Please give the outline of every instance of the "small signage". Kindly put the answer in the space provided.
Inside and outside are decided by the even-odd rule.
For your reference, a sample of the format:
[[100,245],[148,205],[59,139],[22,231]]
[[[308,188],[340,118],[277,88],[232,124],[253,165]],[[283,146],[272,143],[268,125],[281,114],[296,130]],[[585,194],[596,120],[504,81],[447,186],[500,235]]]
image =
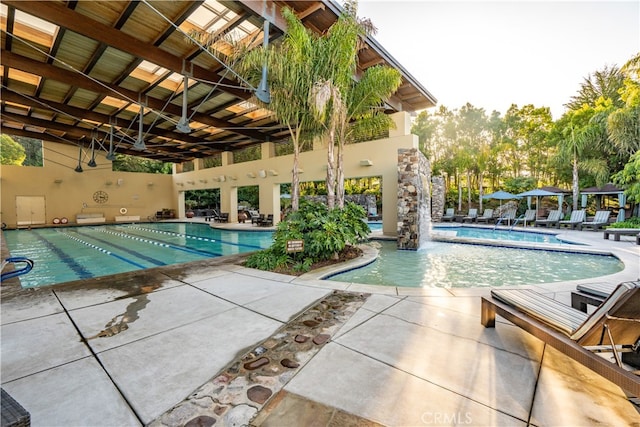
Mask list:
[[304,250],[304,241],[302,240],[288,240],[287,243],[286,249],[288,253],[297,252],[303,252]]

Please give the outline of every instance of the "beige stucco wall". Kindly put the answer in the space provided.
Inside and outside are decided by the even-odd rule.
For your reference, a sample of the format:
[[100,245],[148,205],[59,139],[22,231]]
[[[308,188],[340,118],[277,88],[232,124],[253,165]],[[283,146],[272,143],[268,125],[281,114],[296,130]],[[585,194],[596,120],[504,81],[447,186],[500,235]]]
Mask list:
[[[2,165],[0,169],[1,212],[2,222],[13,228],[17,224],[16,196],[43,196],[45,200],[45,224],[52,224],[53,219],[67,217],[70,223],[75,222],[76,214],[89,213],[102,213],[109,222],[114,220],[122,208],[127,209],[127,215],[138,216],[144,219],[163,208],[177,209],[177,201],[171,189],[173,179],[171,175],[123,172],[111,172],[111,162],[105,159],[105,152],[96,152],[96,168],[91,168],[86,164],[90,159],[90,155],[84,156],[82,163],[83,173],[78,173],[73,170],[78,164],[78,149],[71,146],[44,141],[44,167],[29,167]],[[104,203],[96,203],[93,198],[94,193],[100,190],[108,193],[108,200]]]
[[[279,184],[291,182],[292,155],[274,157],[271,143],[262,144],[263,159],[233,165],[231,152],[223,156],[223,166],[170,175],[112,172],[110,161],[106,160],[102,151],[96,154],[97,168],[91,168],[86,165],[89,155],[82,159],[83,174],[74,172],[78,159],[78,150],[73,147],[45,141],[45,167],[4,166],[0,169],[1,211],[2,221],[10,227],[16,226],[16,196],[44,196],[46,200],[46,223],[51,224],[54,217],[67,217],[73,223],[78,213],[103,213],[108,221],[112,221],[122,208],[127,208],[127,215],[139,215],[143,220],[163,208],[177,209],[178,217],[184,218],[184,192],[189,190],[215,188],[221,188],[221,210],[230,213],[230,221],[237,221],[237,187],[260,185],[260,211],[266,214],[275,213],[276,223],[279,219],[280,201]],[[408,114],[400,112],[392,116],[397,128],[390,131],[389,138],[346,146],[344,157],[345,178],[382,176],[383,232],[394,236],[397,231],[397,148],[418,148],[418,137],[410,134],[410,120]],[[300,181],[323,181],[326,176],[326,151],[319,143],[317,150],[301,153],[299,166],[303,171]],[[110,200],[103,204],[95,203],[92,195],[99,190],[107,192]],[[370,166],[361,164],[367,159]]]

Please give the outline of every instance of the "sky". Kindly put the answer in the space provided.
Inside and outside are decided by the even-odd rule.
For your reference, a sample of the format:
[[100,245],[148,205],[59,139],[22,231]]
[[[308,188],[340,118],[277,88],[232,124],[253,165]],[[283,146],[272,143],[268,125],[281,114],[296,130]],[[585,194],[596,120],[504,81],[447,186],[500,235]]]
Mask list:
[[451,109],[460,108],[468,102],[491,113],[494,109],[504,115],[511,104],[550,107],[554,120],[560,118],[572,96],[577,94],[584,79],[607,66],[621,66],[640,51],[640,0],[560,1],[539,0],[535,1],[381,0],[358,0],[358,17],[371,19],[378,31],[374,38],[412,75],[443,105]]

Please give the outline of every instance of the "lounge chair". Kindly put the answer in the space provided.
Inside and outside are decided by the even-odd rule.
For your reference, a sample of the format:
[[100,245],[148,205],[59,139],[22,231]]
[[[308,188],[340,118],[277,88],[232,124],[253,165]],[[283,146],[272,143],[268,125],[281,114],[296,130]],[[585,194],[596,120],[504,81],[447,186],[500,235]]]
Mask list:
[[557,229],[563,226],[571,227],[569,228],[574,229],[579,228],[582,223],[586,221],[586,212],[583,208],[582,210],[576,210],[572,211],[571,216],[569,220],[560,220],[556,226]]
[[446,211],[441,220],[444,222],[447,221],[451,222],[453,221],[455,217],[455,213],[454,208],[447,208]]
[[[606,300],[590,315],[563,304],[551,298],[528,289],[492,289],[490,298],[483,297],[481,303],[481,323],[486,327],[495,327],[495,319],[497,314],[619,386],[624,390],[634,396],[640,396],[640,377],[622,367],[620,352],[630,350],[637,343],[640,336],[640,282],[621,283]],[[595,353],[595,350],[612,352],[615,359],[615,364]]]
[[216,219],[217,222],[224,223],[228,223],[229,221],[229,213],[220,213],[220,214]]
[[593,220],[592,221],[582,222],[579,226],[581,230],[585,228],[591,228],[596,231],[604,227],[608,222],[611,212],[607,210],[597,211]]
[[482,216],[477,217],[476,222],[480,223],[483,222],[489,223],[489,222],[494,220],[493,215],[493,209],[487,208],[489,209],[485,209]]
[[462,221],[463,223],[468,221],[472,223],[473,221],[474,223],[477,218],[477,209],[475,208],[470,208],[467,215],[462,218]]
[[268,214],[266,218],[262,219],[259,220],[257,224],[259,226],[273,226],[273,214]]
[[536,214],[536,210],[535,210],[530,209],[525,211],[525,213],[517,218],[514,223],[514,226],[518,224],[518,223],[522,223],[526,227],[527,223],[531,223],[535,221]]
[[541,226],[549,227],[552,226],[556,227],[561,219],[562,214],[560,210],[550,210],[548,216],[546,219],[536,220],[534,224],[536,227]]
[[615,289],[616,285],[608,283],[589,283],[587,284],[581,284],[576,286],[576,291],[571,292],[571,305],[572,307],[581,311],[587,313],[587,305],[599,306]]
[[256,224],[258,220],[260,217],[260,213],[256,210],[248,210],[248,211],[251,221],[252,224]]
[[496,226],[498,225],[507,223],[509,226],[515,220],[517,211],[514,207],[513,209],[509,209],[502,214],[497,220],[496,222]]

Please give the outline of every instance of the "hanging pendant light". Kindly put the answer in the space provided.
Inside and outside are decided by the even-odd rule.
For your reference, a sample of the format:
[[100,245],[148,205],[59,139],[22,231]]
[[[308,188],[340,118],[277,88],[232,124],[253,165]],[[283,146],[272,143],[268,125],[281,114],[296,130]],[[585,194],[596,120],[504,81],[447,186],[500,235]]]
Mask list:
[[189,120],[187,116],[187,109],[188,95],[187,91],[188,85],[188,76],[184,75],[183,103],[182,106],[182,116],[176,126],[176,131],[189,134],[192,130],[189,124]]
[[140,106],[139,128],[138,138],[137,140],[133,145],[133,149],[142,151],[146,149],[146,146],[143,137],[143,126],[144,108],[142,104]]
[[113,147],[113,125],[111,125],[110,128],[110,132],[109,139],[110,137],[109,146],[109,151],[105,158],[110,161],[116,160],[115,159],[115,155]]
[[90,167],[96,167],[97,165],[96,161],[95,160],[95,149],[94,151],[95,138],[92,138],[91,147],[91,158],[89,162],[86,164]]
[[79,147],[79,151],[78,164],[74,170],[74,171],[78,173],[82,173],[83,171],[81,164],[82,154],[82,146],[80,143]]
[[[267,66],[266,61],[262,69],[262,74],[260,82],[255,92],[256,97],[261,101],[266,104],[270,103],[270,94],[267,81]],[[263,46],[266,51],[268,45],[269,31],[269,21],[265,19],[263,26],[264,39],[263,40]]]

